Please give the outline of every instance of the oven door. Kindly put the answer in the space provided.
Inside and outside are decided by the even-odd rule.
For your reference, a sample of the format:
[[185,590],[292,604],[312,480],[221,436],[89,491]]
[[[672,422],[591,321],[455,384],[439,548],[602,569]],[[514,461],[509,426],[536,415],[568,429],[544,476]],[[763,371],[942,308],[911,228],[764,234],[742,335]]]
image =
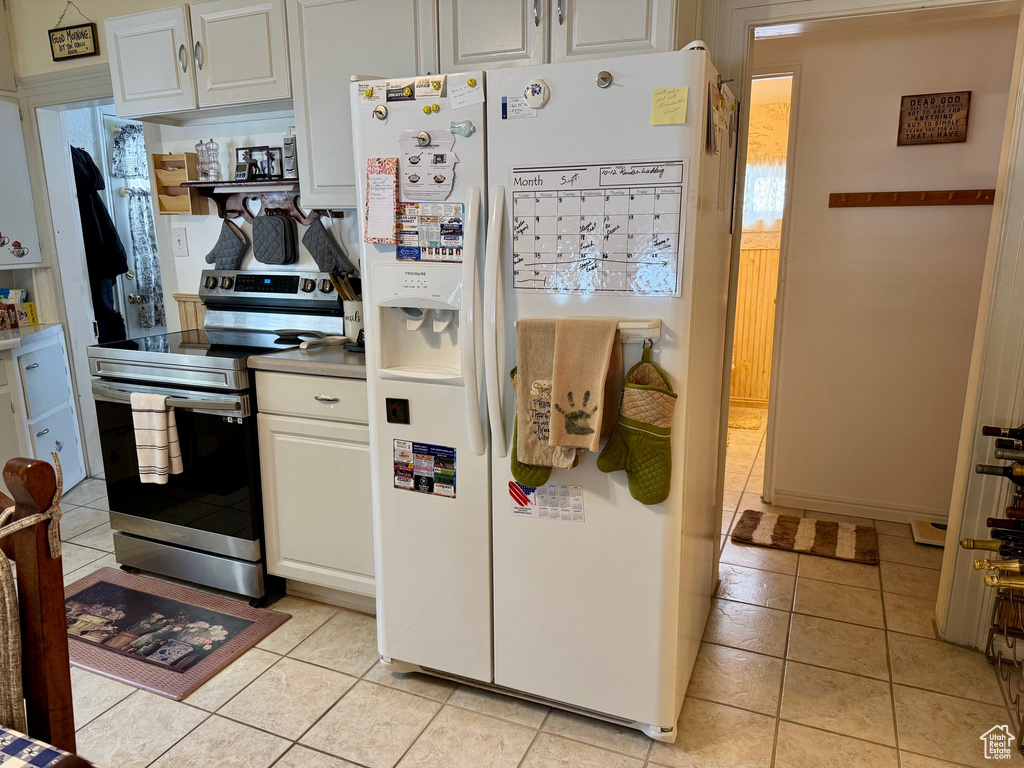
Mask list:
[[[256,420],[250,410],[250,394],[242,392],[212,393],[121,382],[94,380],[91,386],[96,403],[112,529],[169,544],[252,562],[261,560],[262,513]],[[167,394],[168,404],[174,407],[183,466],[182,473],[169,475],[166,485],[140,482],[130,395],[134,391]]]

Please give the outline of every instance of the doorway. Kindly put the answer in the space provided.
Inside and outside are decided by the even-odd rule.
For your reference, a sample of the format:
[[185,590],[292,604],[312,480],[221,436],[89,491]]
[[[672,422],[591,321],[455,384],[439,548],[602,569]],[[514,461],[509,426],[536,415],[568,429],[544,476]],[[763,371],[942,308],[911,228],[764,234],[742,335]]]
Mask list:
[[730,501],[739,509],[757,507],[763,488],[769,396],[775,323],[775,313],[786,191],[794,74],[787,72],[757,76],[751,82],[744,198],[730,388],[729,430],[725,487],[725,513],[728,517]]

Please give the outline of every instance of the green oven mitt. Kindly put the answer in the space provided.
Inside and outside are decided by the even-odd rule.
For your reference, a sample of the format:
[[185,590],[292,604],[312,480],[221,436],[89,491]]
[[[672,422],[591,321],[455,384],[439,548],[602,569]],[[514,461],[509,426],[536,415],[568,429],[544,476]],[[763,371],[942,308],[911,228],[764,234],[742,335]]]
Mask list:
[[627,472],[629,490],[634,499],[645,505],[659,504],[668,497],[671,483],[671,423],[677,396],[673,391],[666,374],[651,361],[651,350],[646,348],[640,361],[627,372],[621,401],[619,418],[612,436],[597,460],[597,467],[605,473],[623,469]]

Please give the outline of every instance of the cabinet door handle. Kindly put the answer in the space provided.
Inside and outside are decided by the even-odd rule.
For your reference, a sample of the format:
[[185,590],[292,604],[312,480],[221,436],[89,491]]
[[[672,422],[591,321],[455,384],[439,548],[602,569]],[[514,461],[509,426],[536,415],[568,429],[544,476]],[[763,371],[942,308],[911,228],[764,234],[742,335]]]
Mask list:
[[564,12],[564,4],[565,0],[557,0],[557,18],[559,26],[563,25],[565,17]]
[[39,363],[33,363],[26,366],[25,365],[25,370],[31,370],[39,367]]
[[46,428],[41,431],[36,433],[35,437],[41,437],[49,433],[50,429]]
[[534,0],[534,18],[535,26],[539,26],[541,19],[541,0]]
[[178,58],[179,64],[183,73],[187,71],[187,61],[186,48],[184,44],[180,44],[178,51]]
[[204,61],[203,56],[203,52],[201,42],[197,41],[194,46],[194,59],[195,65],[198,70],[202,70]]
[[330,404],[337,403],[340,399],[336,397],[331,397],[324,395],[316,395],[314,399],[321,403]]

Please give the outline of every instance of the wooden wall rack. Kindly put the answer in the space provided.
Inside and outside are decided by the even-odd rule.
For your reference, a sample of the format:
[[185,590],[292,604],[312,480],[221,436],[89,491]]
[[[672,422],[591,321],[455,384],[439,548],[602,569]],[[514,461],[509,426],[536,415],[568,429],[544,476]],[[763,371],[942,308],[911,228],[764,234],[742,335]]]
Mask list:
[[[300,208],[298,180],[292,179],[268,179],[244,181],[191,181],[183,183],[182,187],[214,201],[220,218],[242,218],[251,224],[255,215],[261,215],[270,210],[280,211],[300,224],[310,225],[323,215],[341,219],[345,212],[314,209],[307,213]],[[260,210],[254,214],[249,207],[248,200],[260,200]]]
[[994,201],[995,189],[968,189],[964,190],[898,191],[894,192],[853,192],[833,193],[829,194],[829,208],[889,207],[898,206],[982,205],[992,205]]

